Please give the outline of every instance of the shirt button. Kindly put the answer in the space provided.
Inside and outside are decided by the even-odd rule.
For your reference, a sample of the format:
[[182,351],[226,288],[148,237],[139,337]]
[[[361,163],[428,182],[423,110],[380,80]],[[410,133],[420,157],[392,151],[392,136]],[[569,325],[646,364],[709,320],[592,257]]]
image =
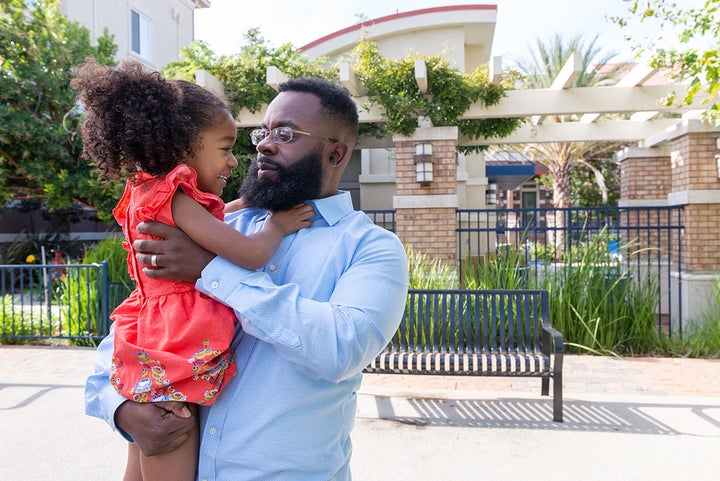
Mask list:
[[270,265],[269,268],[270,271],[273,272],[277,269],[277,266],[275,265]]
[[219,282],[217,281],[213,281],[211,284],[211,288],[216,289],[219,287]]
[[209,430],[209,434],[214,435],[217,433],[217,428],[215,427],[210,427]]

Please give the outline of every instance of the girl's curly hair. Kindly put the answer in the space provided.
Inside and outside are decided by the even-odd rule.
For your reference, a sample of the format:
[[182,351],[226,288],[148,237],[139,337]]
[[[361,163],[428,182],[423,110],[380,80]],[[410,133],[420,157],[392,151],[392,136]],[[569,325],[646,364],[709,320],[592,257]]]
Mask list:
[[210,91],[190,82],[166,79],[158,72],[148,72],[140,62],[133,60],[125,60],[120,67],[101,66],[92,59],[88,59],[79,67],[76,75],[70,83],[71,88],[78,90],[78,99],[84,106],[86,117],[81,130],[84,156],[92,158],[105,177],[116,180],[123,175],[130,178],[140,171],[156,176],[166,174],[193,154],[192,146],[199,141],[201,134],[217,125],[223,117],[230,112],[226,103]]

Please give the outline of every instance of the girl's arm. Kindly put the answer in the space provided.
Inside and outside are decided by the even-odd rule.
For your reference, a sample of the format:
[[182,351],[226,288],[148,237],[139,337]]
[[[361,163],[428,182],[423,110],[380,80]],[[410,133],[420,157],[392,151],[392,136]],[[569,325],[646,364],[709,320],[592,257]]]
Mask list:
[[173,197],[172,210],[174,222],[182,230],[197,244],[237,265],[249,269],[258,269],[264,267],[278,248],[283,237],[300,229],[311,225],[309,218],[315,213],[310,205],[301,205],[286,211],[281,211],[271,216],[263,230],[247,237],[213,216],[199,203],[181,191],[177,191]]

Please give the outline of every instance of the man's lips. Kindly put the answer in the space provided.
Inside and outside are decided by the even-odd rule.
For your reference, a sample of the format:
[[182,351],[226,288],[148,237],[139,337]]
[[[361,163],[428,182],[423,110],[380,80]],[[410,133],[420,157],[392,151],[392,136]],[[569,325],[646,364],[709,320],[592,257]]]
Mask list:
[[278,167],[270,163],[266,162],[258,162],[258,178],[268,180],[274,182],[278,180],[279,176]]

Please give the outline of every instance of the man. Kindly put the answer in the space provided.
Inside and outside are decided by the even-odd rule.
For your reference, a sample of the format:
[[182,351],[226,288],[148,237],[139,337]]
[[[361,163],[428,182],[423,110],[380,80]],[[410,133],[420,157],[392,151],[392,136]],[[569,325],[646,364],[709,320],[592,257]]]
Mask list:
[[[277,96],[269,105],[261,128],[251,134],[258,152],[240,192],[248,208],[227,216],[226,221],[247,235],[261,229],[269,212],[307,201],[316,211],[312,226],[287,237],[263,271],[249,271],[209,254],[190,242],[182,232],[162,224],[145,224],[143,230],[165,240],[136,241],[138,258],[153,277],[197,281],[196,288],[234,308],[239,320],[234,346],[238,371],[210,408],[200,408],[201,440],[198,474],[200,480],[350,480],[351,432],[362,370],[387,343],[399,324],[405,304],[408,282],[407,262],[402,244],[393,234],[372,224],[364,213],[353,211],[349,193],[338,191],[339,182],[357,139],[357,107],[344,89],[320,79],[293,79],[281,85]],[[88,379],[86,390],[86,412],[104,419],[133,439],[148,456],[171,449],[185,437],[187,420],[148,404],[138,404],[117,396],[107,380],[112,346],[112,334],[98,348],[95,374]]]

